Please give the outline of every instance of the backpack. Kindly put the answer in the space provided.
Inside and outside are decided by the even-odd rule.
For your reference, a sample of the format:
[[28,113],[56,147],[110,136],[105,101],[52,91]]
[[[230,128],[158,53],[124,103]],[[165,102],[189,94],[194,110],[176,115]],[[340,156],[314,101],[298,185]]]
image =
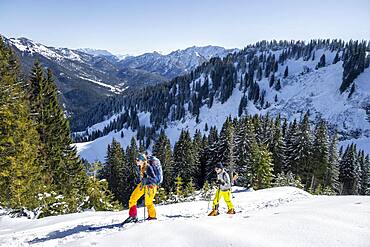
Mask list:
[[162,183],[163,181],[163,172],[161,163],[159,159],[153,156],[149,156],[148,158],[149,164],[151,167],[153,172],[155,183],[158,185]]
[[226,169],[226,168],[224,169],[227,174],[228,172],[228,174],[230,178],[231,187],[232,186],[234,186],[236,182],[238,177],[238,173],[234,171],[229,170],[231,169]]

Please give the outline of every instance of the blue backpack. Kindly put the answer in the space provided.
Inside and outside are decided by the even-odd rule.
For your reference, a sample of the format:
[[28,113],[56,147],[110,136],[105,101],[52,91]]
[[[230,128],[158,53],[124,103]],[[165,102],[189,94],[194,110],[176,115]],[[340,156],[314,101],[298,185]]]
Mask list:
[[153,173],[153,179],[155,184],[158,185],[162,183],[163,181],[163,172],[160,160],[154,156],[149,156],[148,159],[149,164],[149,168]]

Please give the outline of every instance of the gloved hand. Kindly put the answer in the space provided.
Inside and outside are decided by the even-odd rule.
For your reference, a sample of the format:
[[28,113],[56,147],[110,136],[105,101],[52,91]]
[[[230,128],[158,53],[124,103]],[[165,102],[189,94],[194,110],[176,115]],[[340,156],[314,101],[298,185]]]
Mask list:
[[217,186],[218,185],[225,185],[225,182],[223,180],[219,179],[216,181]]

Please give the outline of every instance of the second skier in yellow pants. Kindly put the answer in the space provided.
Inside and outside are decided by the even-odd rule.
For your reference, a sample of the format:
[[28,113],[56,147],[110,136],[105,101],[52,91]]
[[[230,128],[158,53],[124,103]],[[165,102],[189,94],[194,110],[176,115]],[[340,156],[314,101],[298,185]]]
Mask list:
[[224,169],[223,165],[220,163],[218,163],[215,168],[215,170],[217,174],[217,182],[219,186],[216,192],[216,194],[213,203],[213,209],[210,213],[209,216],[215,216],[219,215],[219,211],[218,211],[220,199],[223,197],[227,205],[228,209],[227,215],[228,214],[235,214],[234,206],[233,205],[231,201],[231,184],[230,177]]
[[225,202],[226,203],[229,210],[234,208],[234,207],[231,201],[231,190],[223,191],[221,189],[217,189],[215,197],[213,201],[213,208],[218,208],[219,203],[221,198],[223,197]]

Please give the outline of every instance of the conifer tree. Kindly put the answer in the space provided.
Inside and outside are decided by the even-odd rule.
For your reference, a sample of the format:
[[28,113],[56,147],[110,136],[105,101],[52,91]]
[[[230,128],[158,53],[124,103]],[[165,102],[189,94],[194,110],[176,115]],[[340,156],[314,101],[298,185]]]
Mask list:
[[195,152],[192,141],[190,135],[188,131],[183,130],[180,135],[180,137],[174,148],[174,161],[173,174],[182,178],[186,182],[190,181],[190,178],[196,178],[199,173],[199,166],[197,162]]
[[339,176],[342,188],[341,193],[341,194],[348,195],[357,195],[358,193],[360,178],[359,170],[359,166],[357,158],[357,152],[355,144],[351,144],[351,145],[347,147],[343,155],[343,157],[340,163],[340,172]]
[[312,172],[311,160],[312,154],[312,137],[309,120],[308,113],[306,113],[303,119],[300,124],[297,132],[294,138],[293,142],[294,147],[292,151],[293,163],[293,170],[292,168],[293,173],[301,177],[302,178],[302,182],[306,185],[306,189],[311,185],[310,181]]
[[28,104],[26,100],[25,93],[22,89],[24,83],[19,74],[19,66],[12,51],[4,43],[0,37],[0,127],[0,206],[18,209],[23,207],[33,210],[41,204],[36,197],[38,193],[42,193],[43,188],[42,185],[43,178],[37,158],[39,142],[39,136],[30,118],[30,114]]
[[87,193],[87,177],[82,163],[77,154],[76,147],[72,145],[72,140],[70,134],[70,129],[68,119],[66,118],[62,109],[59,105],[57,97],[57,89],[55,85],[51,71],[49,69],[45,77],[40,63],[36,61],[33,69],[31,75],[30,83],[28,89],[31,106],[31,112],[34,120],[37,124],[37,129],[40,136],[40,153],[39,160],[46,178],[46,183],[59,193],[63,195],[68,205],[69,212],[76,212],[84,197],[84,193]]
[[204,167],[201,167],[201,163],[203,160],[201,159],[204,152],[204,144],[201,132],[197,129],[194,135],[193,142],[193,146],[195,158],[196,166],[198,167],[197,169],[199,172],[196,178],[193,179],[198,182],[197,186],[200,187],[203,185],[203,176],[205,175],[204,172]]
[[231,173],[235,171],[236,160],[235,145],[235,138],[234,127],[230,117],[228,117],[225,122],[221,130],[219,140],[218,142],[217,161],[222,163],[228,168]]
[[365,154],[363,150],[360,152],[360,156],[359,159],[361,171],[360,176],[360,183],[359,194],[362,195],[368,195],[370,191],[369,192],[370,184],[370,164],[369,155],[364,156],[366,155]]
[[114,198],[124,204],[128,203],[127,202],[129,191],[132,188],[128,188],[127,183],[126,185],[127,179],[127,173],[125,168],[126,164],[126,158],[124,152],[119,143],[114,138],[111,144],[108,145],[107,151],[107,155],[105,163],[103,170],[102,178],[107,179],[109,189],[113,192]]
[[325,173],[327,172],[329,160],[329,143],[326,124],[324,121],[320,121],[316,128],[314,138],[312,152],[312,171],[311,188],[313,189],[320,185],[324,184]]
[[251,149],[251,160],[253,173],[252,184],[254,189],[261,189],[271,187],[271,184],[273,176],[272,171],[273,173],[272,155],[268,150],[266,146],[262,145],[258,145],[257,143],[253,143]]
[[251,157],[251,148],[252,144],[256,142],[254,127],[249,117],[240,120],[240,123],[236,131],[235,141],[236,145],[236,171],[239,177],[238,182],[241,186],[250,187],[251,185],[252,168]]
[[340,188],[339,185],[339,156],[337,151],[338,141],[338,136],[336,132],[335,132],[332,138],[329,146],[328,167],[325,176],[324,182],[324,186],[325,188],[329,188],[336,193],[339,193]]
[[175,180],[176,192],[176,202],[180,202],[183,198],[184,197],[183,186],[184,183],[182,178],[179,176],[177,176]]
[[295,138],[298,134],[298,126],[296,120],[294,120],[288,127],[283,127],[287,126],[287,122],[286,121],[284,122],[282,130],[287,129],[285,132],[286,132],[284,140],[285,152],[284,157],[285,155],[285,160],[283,168],[284,173],[285,172],[295,172],[295,175],[298,175],[296,169],[294,170],[293,171],[294,167],[295,158],[294,154],[295,146]]
[[283,171],[284,161],[286,160],[285,155],[285,145],[282,132],[280,116],[279,115],[276,119],[274,124],[272,144],[270,149],[272,153],[272,155],[274,166],[274,173],[277,174]]
[[289,74],[288,70],[288,66],[286,66],[284,73],[284,78],[287,78]]
[[163,130],[161,130],[159,137],[153,148],[153,155],[157,157],[160,161],[162,166],[163,172],[163,181],[162,186],[168,190],[169,190],[173,187],[174,183],[173,168],[173,163],[172,152],[171,148],[170,141]]

